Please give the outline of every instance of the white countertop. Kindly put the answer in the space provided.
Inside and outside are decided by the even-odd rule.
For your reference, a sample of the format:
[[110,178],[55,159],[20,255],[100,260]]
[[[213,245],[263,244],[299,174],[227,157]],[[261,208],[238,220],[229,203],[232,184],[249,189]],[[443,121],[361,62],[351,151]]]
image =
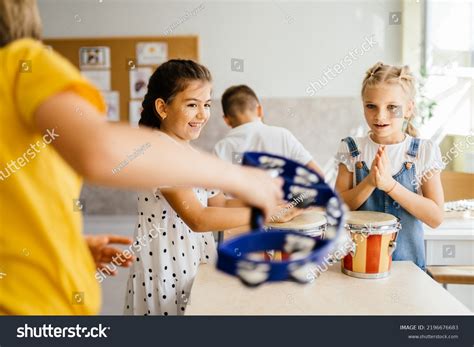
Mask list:
[[472,315],[473,313],[420,269],[410,262],[393,262],[391,275],[384,279],[357,279],[343,274],[338,263],[331,267],[311,284],[303,285],[292,282],[285,282],[265,284],[257,288],[246,288],[237,278],[218,271],[214,265],[204,264],[200,266],[191,293],[185,315]]
[[462,213],[458,212],[445,212],[445,218],[442,224],[437,229],[433,229],[426,225],[424,225],[424,240],[465,240],[474,241],[474,215],[471,210]]

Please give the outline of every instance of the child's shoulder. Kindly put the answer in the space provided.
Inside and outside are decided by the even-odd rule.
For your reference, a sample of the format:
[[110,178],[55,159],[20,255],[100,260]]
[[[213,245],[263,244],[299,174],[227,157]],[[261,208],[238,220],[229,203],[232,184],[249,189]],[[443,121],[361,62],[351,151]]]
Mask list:
[[24,39],[19,39],[12,42],[5,46],[5,49],[8,50],[9,54],[20,54],[22,55],[36,53],[47,48],[40,41],[29,38],[22,38]]
[[[357,147],[363,147],[367,145],[378,145],[370,139],[369,135],[364,136],[349,136],[341,139],[341,145],[345,148],[349,148],[350,142],[351,144],[352,140]],[[407,135],[404,141],[403,141],[406,146],[410,146],[412,142],[417,141],[419,144],[419,150],[432,150],[438,147],[433,140],[429,139],[421,138],[415,138]]]
[[269,124],[261,123],[263,129],[265,129],[276,132],[287,133],[291,133],[291,131],[284,127]]
[[406,139],[407,146],[412,146],[413,143],[418,142],[418,147],[420,152],[430,152],[439,150],[439,146],[432,140],[427,138],[412,137],[408,135],[407,136],[407,141]]
[[346,142],[352,139],[353,140],[356,142],[367,141],[369,139],[369,135],[365,135],[363,136],[347,136],[341,139],[341,142]]
[[424,138],[418,138],[410,137],[411,140],[418,140],[420,144],[420,145],[434,147],[432,146],[436,146],[436,144],[432,139]]
[[270,134],[271,136],[280,137],[285,139],[289,141],[296,139],[296,138],[292,132],[288,129],[284,127],[273,125],[269,125],[265,124],[265,127]]
[[357,148],[361,149],[367,145],[369,144],[369,136],[367,135],[365,136],[348,136],[340,140],[340,150],[350,152],[350,147],[355,145]]
[[436,142],[430,139],[423,139],[419,138],[419,148],[417,158],[418,160],[427,165],[434,162],[438,163],[440,166],[444,166],[440,164],[443,160],[440,148]]
[[229,141],[229,136],[227,136],[217,141],[214,146],[214,149],[220,148],[226,145],[230,140]]

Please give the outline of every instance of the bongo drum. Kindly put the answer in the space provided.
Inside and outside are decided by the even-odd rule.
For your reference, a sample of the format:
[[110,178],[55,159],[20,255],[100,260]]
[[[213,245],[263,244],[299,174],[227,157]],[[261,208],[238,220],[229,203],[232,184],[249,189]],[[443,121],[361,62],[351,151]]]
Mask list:
[[[265,226],[265,230],[271,231],[275,230],[296,232],[308,236],[322,239],[327,228],[327,221],[323,212],[319,211],[310,210],[304,212],[288,222],[282,223],[267,223]],[[276,254],[271,254],[275,252],[270,251],[265,254],[265,259],[268,260],[272,259],[277,260],[288,260],[289,254],[277,252]]]
[[366,211],[353,211],[347,213],[346,223],[345,227],[349,234],[353,242],[352,250],[346,255],[341,263],[343,273],[353,277],[370,279],[387,277],[390,273],[392,259],[392,255],[396,247],[396,239],[401,226],[399,221],[395,216],[385,213]]

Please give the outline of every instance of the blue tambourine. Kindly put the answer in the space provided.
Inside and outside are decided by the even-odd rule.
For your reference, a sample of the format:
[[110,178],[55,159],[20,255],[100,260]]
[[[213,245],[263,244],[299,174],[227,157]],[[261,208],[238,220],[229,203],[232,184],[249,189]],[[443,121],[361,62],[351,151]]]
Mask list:
[[[245,152],[243,158],[243,164],[263,169],[270,172],[271,176],[283,178],[284,182],[283,186],[284,198],[288,201],[293,201],[295,206],[299,208],[304,208],[312,206],[321,206],[326,207],[326,216],[329,225],[324,237],[320,239],[294,232],[280,230],[264,231],[264,220],[262,212],[256,208],[252,210],[251,224],[252,228],[251,232],[222,243],[218,249],[217,269],[236,276],[247,286],[257,286],[265,282],[273,282],[291,280],[301,283],[307,283],[315,279],[310,274],[310,270],[321,264],[334,247],[334,241],[342,234],[344,210],[342,202],[336,193],[326,184],[321,176],[312,170],[294,161],[272,154],[253,152]],[[289,254],[289,260],[279,261],[269,261],[252,259],[251,254],[255,252],[263,252],[267,250],[279,250]]]

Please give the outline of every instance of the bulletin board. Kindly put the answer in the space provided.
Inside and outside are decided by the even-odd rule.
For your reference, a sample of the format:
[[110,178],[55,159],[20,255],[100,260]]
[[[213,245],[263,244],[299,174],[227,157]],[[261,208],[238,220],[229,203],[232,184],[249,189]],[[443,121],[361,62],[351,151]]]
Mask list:
[[[147,42],[161,42],[167,44],[168,59],[174,59],[178,58],[199,61],[198,46],[198,36],[157,36],[155,37],[114,37],[92,38],[44,39],[44,43],[50,46],[56,51],[65,57],[79,69],[80,67],[80,51],[81,47],[109,47],[110,55],[110,77],[111,91],[119,91],[120,121],[129,122],[129,102],[132,101],[130,93],[130,70],[142,67],[142,65],[137,63],[137,44]],[[158,65],[145,65],[154,71]]]

